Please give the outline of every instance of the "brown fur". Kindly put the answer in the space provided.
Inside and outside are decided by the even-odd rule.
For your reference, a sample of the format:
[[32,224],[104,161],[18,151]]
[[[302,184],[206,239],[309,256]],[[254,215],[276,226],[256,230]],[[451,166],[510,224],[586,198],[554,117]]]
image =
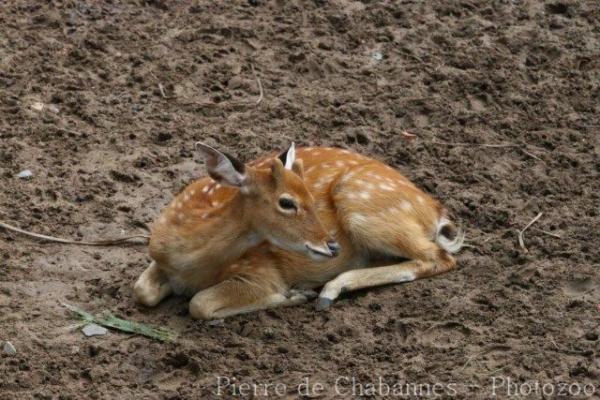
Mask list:
[[[154,229],[150,247],[151,255],[162,275],[154,274],[155,279],[183,287],[194,296],[190,304],[190,313],[197,318],[217,318],[274,306],[296,304],[306,300],[311,294],[305,291],[326,285],[321,293],[320,307],[324,308],[343,291],[387,283],[407,281],[435,275],[455,268],[455,260],[435,242],[437,223],[446,212],[440,203],[420,190],[396,171],[375,160],[340,149],[328,148],[298,149],[294,172],[281,169],[281,162],[272,156],[248,164],[247,169],[258,187],[256,196],[242,196],[239,190],[227,187],[207,193],[205,187],[216,184],[207,179],[193,183],[171,203]],[[338,257],[315,261],[305,254],[282,249],[272,244],[245,246],[235,240],[254,230],[264,232],[283,240],[306,238],[313,240],[327,240],[327,232],[331,232],[342,247]],[[274,211],[273,203],[284,190],[304,203],[301,212],[291,220]],[[141,278],[140,287],[154,287],[154,296],[165,295],[159,284],[147,282]],[[217,210],[208,210],[209,203],[217,201],[224,205]],[[375,260],[390,260],[381,267],[373,267]],[[138,297],[144,304],[156,303],[146,299]],[[260,168],[266,165],[272,165],[268,171]],[[402,258],[411,260],[401,263],[396,262]],[[210,212],[209,220],[203,215]],[[289,228],[281,230],[282,224]]]

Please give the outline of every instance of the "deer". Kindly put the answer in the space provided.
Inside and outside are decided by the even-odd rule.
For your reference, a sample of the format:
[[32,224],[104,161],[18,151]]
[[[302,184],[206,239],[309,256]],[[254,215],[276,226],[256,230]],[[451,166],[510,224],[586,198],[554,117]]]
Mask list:
[[152,262],[134,284],[134,293],[137,300],[146,306],[154,306],[172,293],[191,296],[189,311],[193,318],[206,320],[223,318],[274,307],[297,305],[317,298],[316,310],[327,310],[342,293],[370,287],[408,282],[446,273],[456,268],[455,254],[462,246],[466,235],[449,218],[447,209],[438,201],[420,189],[395,169],[375,159],[345,149],[330,147],[290,147],[281,154],[272,153],[245,164],[232,156],[202,143],[196,143],[197,148],[205,160],[208,176],[190,184],[167,206],[153,226],[149,246]]

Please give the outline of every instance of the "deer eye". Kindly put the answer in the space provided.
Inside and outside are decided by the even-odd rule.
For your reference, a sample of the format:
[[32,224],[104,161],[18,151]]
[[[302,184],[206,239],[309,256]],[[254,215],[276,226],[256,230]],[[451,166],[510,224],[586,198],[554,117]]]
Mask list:
[[293,210],[297,210],[297,206],[296,202],[292,199],[285,197],[283,197],[279,199],[279,206],[284,210],[289,210],[289,211]]

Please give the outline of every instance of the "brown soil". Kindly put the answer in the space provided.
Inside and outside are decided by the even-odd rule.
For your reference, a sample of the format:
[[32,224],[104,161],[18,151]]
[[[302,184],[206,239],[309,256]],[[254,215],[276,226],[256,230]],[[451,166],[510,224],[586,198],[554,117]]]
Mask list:
[[[152,0],[133,2],[32,0],[6,2],[0,9],[0,219],[43,233],[84,239],[140,231],[185,183],[204,172],[195,160],[192,143],[202,138],[248,160],[259,154],[284,147],[291,139],[302,145],[337,145],[382,159],[402,171],[424,189],[444,201],[467,231],[470,245],[459,256],[460,269],[439,278],[345,295],[328,312],[316,313],[313,304],[229,318],[220,326],[192,321],[183,298],[171,298],[153,310],[134,304],[131,284],[149,262],[144,246],[94,248],[40,243],[11,233],[0,232],[0,340],[10,340],[19,352],[13,356],[0,355],[0,398],[110,398],[215,398],[218,374],[259,385],[271,382],[285,384],[288,398],[295,398],[304,376],[324,385],[323,398],[350,398],[334,391],[337,377],[353,377],[362,384],[373,382],[456,385],[457,398],[490,398],[493,376],[520,382],[597,384],[599,379],[600,261],[599,199],[600,181],[600,6],[596,0],[549,2],[531,0],[439,2],[273,1],[204,2]],[[68,302],[92,311],[110,310],[123,317],[178,330],[181,339],[173,345],[113,332],[101,338],[86,338],[79,332],[65,329],[75,321],[59,302]],[[517,232],[541,211],[544,215],[524,234],[528,254],[518,247]],[[448,143],[516,144],[512,147],[461,146]],[[264,99],[257,105],[259,93],[252,65],[264,86]],[[29,181],[14,177],[23,168],[35,174]],[[413,141],[402,135],[403,130],[418,136]]]

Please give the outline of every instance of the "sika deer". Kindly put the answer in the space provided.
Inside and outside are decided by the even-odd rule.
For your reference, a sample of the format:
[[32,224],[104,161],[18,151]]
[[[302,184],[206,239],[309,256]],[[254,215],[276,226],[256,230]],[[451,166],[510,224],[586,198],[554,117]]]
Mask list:
[[[456,263],[451,254],[460,250],[464,237],[447,218],[447,213],[440,203],[420,190],[398,172],[378,161],[343,149],[317,147],[292,150],[279,156],[285,165],[295,165],[297,194],[277,206],[296,216],[296,226],[286,228],[266,221],[274,206],[268,201],[256,203],[242,215],[235,199],[241,198],[244,189],[227,189],[228,198],[205,180],[189,187],[206,191],[206,202],[223,201],[231,214],[223,214],[220,218],[249,218],[256,212],[265,219],[265,227],[252,226],[261,236],[242,247],[234,255],[226,256],[222,246],[204,247],[206,260],[216,260],[210,274],[204,273],[205,264],[195,266],[196,254],[185,246],[176,246],[176,257],[186,269],[172,268],[173,260],[163,257],[161,249],[168,246],[153,234],[150,253],[156,261],[140,278],[144,287],[153,287],[155,301],[145,303],[155,304],[174,287],[189,289],[194,295],[190,303],[190,312],[193,317],[203,319],[220,318],[270,307],[302,303],[315,294],[312,290],[323,286],[317,305],[318,310],[326,309],[342,292],[391,283],[407,282],[444,273],[455,268]],[[299,246],[291,246],[279,236],[284,231],[288,234],[296,229],[296,243],[302,243],[303,232],[309,227],[321,226],[319,220],[338,242],[329,244],[330,251],[340,253],[337,257],[314,259],[303,254]],[[249,164],[248,169],[268,175],[261,167],[267,165],[281,165],[273,155]],[[171,227],[165,236],[159,228],[156,234],[168,238],[167,242],[191,241],[194,234],[183,236]],[[199,206],[196,199],[190,203],[185,215]],[[312,212],[312,201],[302,199],[315,198],[316,216]],[[267,239],[271,244],[258,245],[261,237]],[[179,199],[169,209],[178,208]],[[321,236],[321,242],[332,238]],[[166,222],[170,228],[173,217]],[[281,217],[279,223],[288,224]]]
[[329,258],[337,255],[339,246],[324,229],[314,210],[314,199],[302,182],[302,161],[294,161],[294,145],[285,154],[285,166],[279,158],[270,159],[254,167],[246,166],[231,156],[220,152],[204,144],[198,143],[197,148],[204,157],[210,178],[201,179],[189,185],[173,200],[153,226],[149,248],[153,263],[141,274],[134,287],[134,293],[139,302],[152,307],[173,291],[177,294],[194,293],[223,281],[224,271],[250,248],[266,242],[285,250],[297,252],[315,259]]

